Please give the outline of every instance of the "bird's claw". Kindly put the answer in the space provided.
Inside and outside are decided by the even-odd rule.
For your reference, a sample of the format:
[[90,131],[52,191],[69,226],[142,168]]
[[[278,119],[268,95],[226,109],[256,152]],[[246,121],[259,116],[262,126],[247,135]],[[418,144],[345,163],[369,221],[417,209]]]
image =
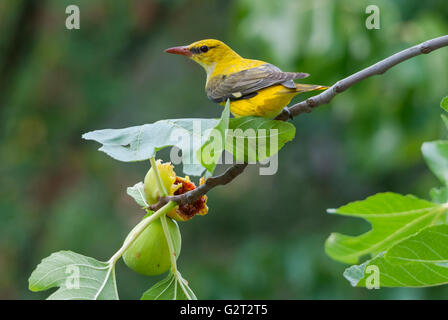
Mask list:
[[287,113],[288,119],[292,120],[293,118],[293,116],[288,107],[285,107],[283,110],[283,111],[286,115]]

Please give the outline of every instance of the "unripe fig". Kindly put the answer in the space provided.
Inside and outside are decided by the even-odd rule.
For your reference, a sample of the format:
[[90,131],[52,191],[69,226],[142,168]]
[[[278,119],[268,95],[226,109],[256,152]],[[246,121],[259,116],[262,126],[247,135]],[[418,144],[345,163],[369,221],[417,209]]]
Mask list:
[[[168,246],[160,219],[157,219],[150,224],[137,238],[125,252],[123,258],[127,266],[138,273],[145,275],[159,275],[169,270],[171,264],[170,259],[170,254]],[[181,248],[181,235],[177,223],[169,218],[166,218],[168,229],[171,236],[176,254],[176,260],[179,255]]]
[[[162,182],[169,196],[183,194],[196,188],[196,185],[190,180],[188,176],[184,178],[177,176],[173,169],[173,166],[169,163],[162,163],[161,160],[157,160],[156,163]],[[203,195],[194,202],[179,205],[179,206],[167,213],[167,216],[178,221],[186,221],[194,217],[196,214],[200,215],[204,215],[208,213],[207,200],[207,196]],[[151,205],[157,203],[161,194],[158,188],[156,173],[152,167],[147,173],[144,180],[144,189],[147,202]],[[205,181],[202,177],[201,184],[205,183]]]

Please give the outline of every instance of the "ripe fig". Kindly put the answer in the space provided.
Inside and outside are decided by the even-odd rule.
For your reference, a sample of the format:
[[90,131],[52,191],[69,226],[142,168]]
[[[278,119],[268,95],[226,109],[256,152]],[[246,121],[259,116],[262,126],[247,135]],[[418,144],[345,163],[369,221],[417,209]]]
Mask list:
[[[172,163],[162,163],[161,160],[157,160],[156,163],[162,182],[169,196],[183,194],[189,191],[196,189],[196,185],[187,176],[183,178],[176,175],[171,164]],[[204,215],[208,213],[207,200],[207,196],[203,195],[192,203],[181,204],[166,215],[177,221],[186,221],[192,219],[196,214],[200,215]],[[144,188],[146,199],[149,204],[153,204],[157,203],[161,195],[158,189],[156,174],[152,167],[147,173],[144,180]],[[205,183],[205,179],[201,179],[201,184]]]
[[[172,195],[180,186],[175,184],[176,180],[176,174],[173,169],[172,163],[162,163],[161,160],[157,160],[156,163],[162,182],[168,195]],[[144,189],[147,200],[149,204],[153,204],[157,203],[159,198],[161,194],[158,189],[156,174],[152,166],[148,171],[144,179]]]
[[[168,246],[160,219],[157,219],[150,224],[137,238],[125,252],[123,258],[127,266],[131,269],[143,275],[159,275],[169,270],[171,264],[170,259],[170,254]],[[181,235],[177,223],[169,218],[167,218],[167,223],[176,254],[176,260],[179,255],[181,248]]]

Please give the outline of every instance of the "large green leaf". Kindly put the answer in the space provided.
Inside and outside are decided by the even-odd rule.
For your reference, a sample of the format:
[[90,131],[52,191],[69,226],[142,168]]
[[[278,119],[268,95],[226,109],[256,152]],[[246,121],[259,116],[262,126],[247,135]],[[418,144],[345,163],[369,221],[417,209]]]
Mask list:
[[429,227],[424,229],[420,232],[396,244],[386,252],[360,265],[356,265],[349,268],[344,272],[344,276],[348,279],[353,286],[365,286],[371,273],[366,271],[370,267],[378,268],[380,286],[385,287],[421,287],[448,284],[448,226],[443,224]]
[[178,271],[176,276],[170,272],[166,278],[160,281],[148,290],[142,295],[141,300],[195,300],[197,299],[193,291],[189,287],[187,281],[183,278]]
[[[104,145],[99,150],[104,152],[116,160],[127,162],[148,160],[149,158],[154,157],[156,152],[164,148],[175,146],[182,150],[182,154],[183,170],[185,174],[197,176],[201,175],[205,169],[197,157],[198,152],[204,144],[208,143],[212,128],[222,133],[223,127],[227,122],[229,110],[228,112],[228,105],[223,111],[221,119],[179,119],[161,120],[151,124],[147,124],[121,129],[110,129],[98,130],[86,133],[82,137],[87,140],[94,140]],[[211,164],[206,167],[213,170],[215,166]]]
[[367,255],[374,256],[381,252],[386,250],[399,241],[419,231],[423,228],[438,222],[447,209],[442,205],[423,200],[411,195],[404,196],[396,193],[379,193],[364,200],[350,203],[337,209],[331,209],[327,212],[343,215],[363,218],[371,224],[372,228],[370,231],[358,236],[350,236],[337,233],[332,233],[327,240],[325,246],[326,253],[335,260],[352,264],[357,263],[360,257]]
[[98,261],[90,257],[85,256],[69,251],[60,251],[53,254],[46,258],[38,265],[29,278],[29,289],[32,291],[38,291],[47,290],[54,287],[59,287],[59,289],[49,296],[48,299],[61,300],[105,300],[118,299],[114,268],[107,263]]
[[197,158],[199,158],[203,167],[207,169],[208,173],[213,173],[225,147],[227,132],[229,125],[230,107],[230,102],[228,99],[224,109],[219,122],[209,136],[209,138],[202,146],[197,152]]
[[438,140],[440,141],[427,142],[423,143],[422,147],[422,151],[424,158],[430,169],[439,179],[443,184],[448,185],[448,140]]
[[270,157],[279,151],[286,143],[294,138],[295,134],[295,128],[293,124],[287,122],[262,118],[261,117],[245,116],[247,117],[234,118],[230,119],[229,126],[229,132],[226,141],[226,150],[233,154],[236,161],[243,162],[243,161],[252,163],[257,161],[261,161]]
[[448,225],[443,224],[432,226],[424,229],[416,235],[410,237],[398,243],[386,252],[385,258],[395,263],[421,262],[442,263],[448,263]]

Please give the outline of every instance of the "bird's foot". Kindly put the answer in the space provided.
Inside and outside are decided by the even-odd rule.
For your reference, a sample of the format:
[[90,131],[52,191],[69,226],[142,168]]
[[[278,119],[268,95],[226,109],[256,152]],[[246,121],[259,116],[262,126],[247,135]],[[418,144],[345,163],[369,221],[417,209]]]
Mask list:
[[282,112],[286,114],[288,118],[288,119],[292,120],[293,118],[293,116],[288,107],[284,107]]

